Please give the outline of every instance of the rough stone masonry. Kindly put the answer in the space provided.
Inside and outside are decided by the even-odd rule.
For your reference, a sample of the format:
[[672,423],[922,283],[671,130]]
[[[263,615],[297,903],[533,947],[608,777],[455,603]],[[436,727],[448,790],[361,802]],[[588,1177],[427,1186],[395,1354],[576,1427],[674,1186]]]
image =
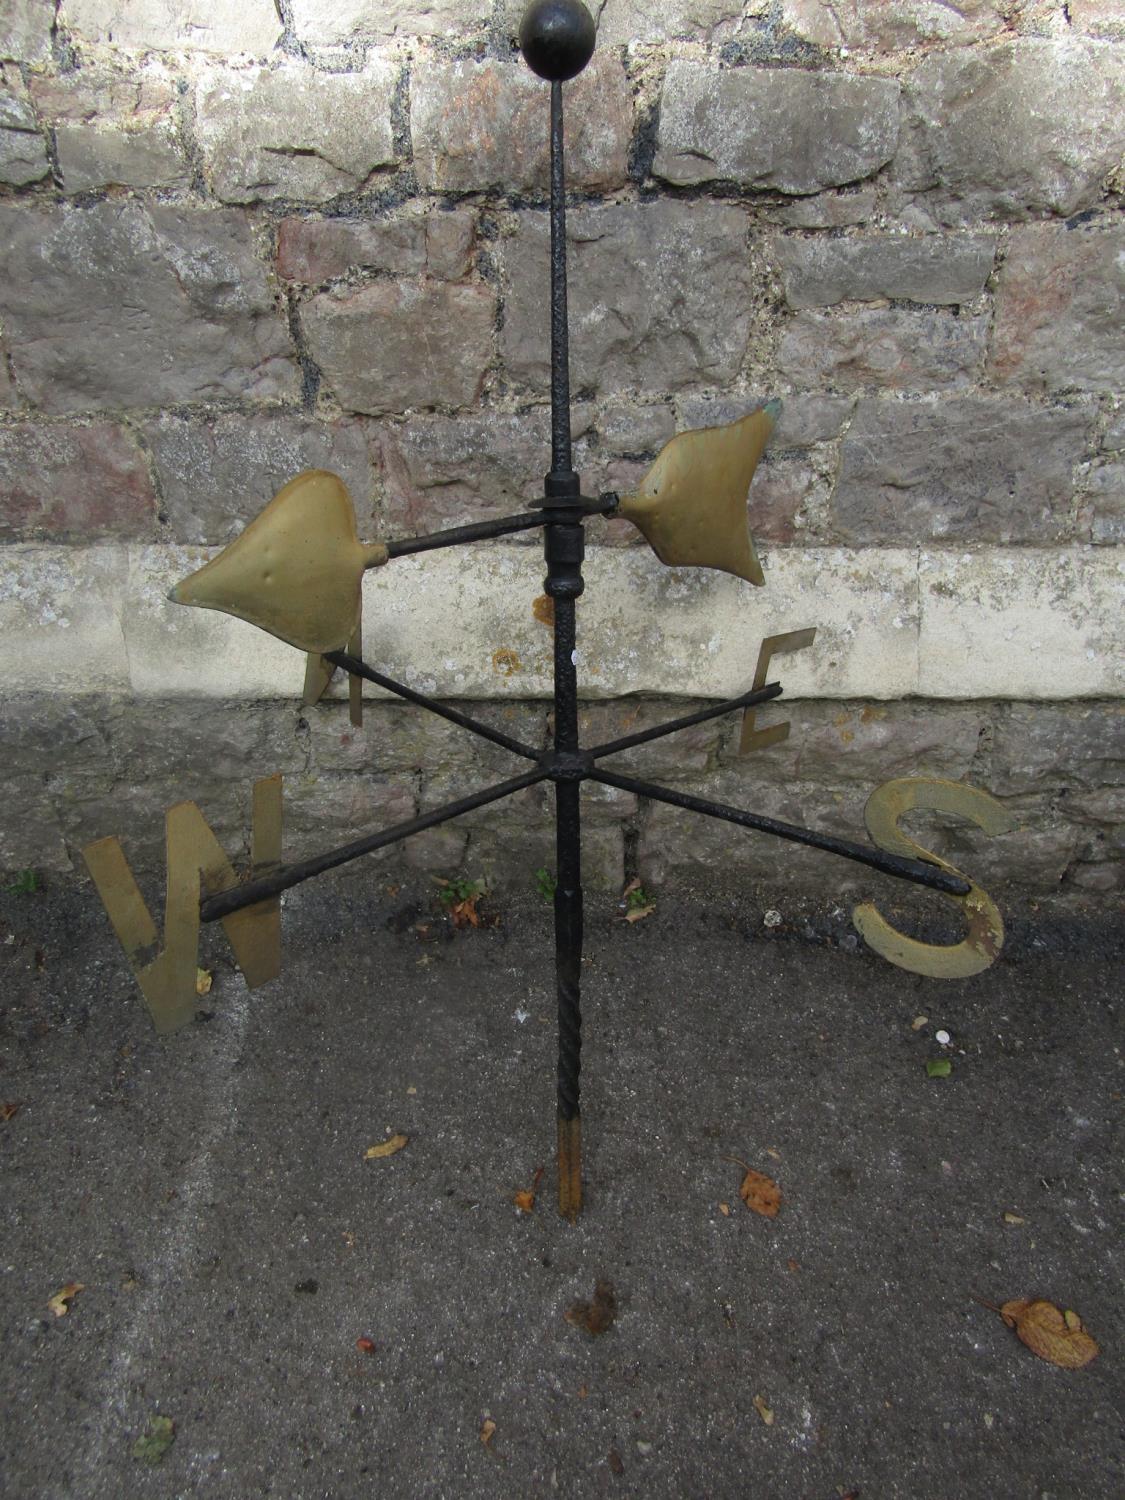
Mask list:
[[[1125,26],[1118,0],[603,0],[595,62],[568,91],[573,369],[578,463],[590,491],[628,486],[676,429],[730,419],[775,395],[784,418],[749,498],[768,586],[664,568],[617,523],[593,527],[580,627],[587,736],[605,738],[749,684],[762,635],[817,625],[814,648],[778,662],[788,693],[760,722],[791,721],[788,741],[739,760],[736,723],[713,722],[632,756],[637,772],[769,813],[856,833],[871,788],[904,773],[971,779],[1019,810],[1023,831],[992,842],[961,826],[935,830],[931,842],[989,885],[1102,902],[1121,884],[1121,588],[1125,514],[1121,213]],[[527,504],[547,464],[546,95],[513,48],[521,3],[470,0],[2,0],[0,15],[0,638],[5,678],[0,868],[70,871],[88,839],[119,832],[136,867],[161,865],[165,806],[195,799],[233,855],[246,841],[252,778],[284,771],[288,852],[306,854],[514,772],[506,755],[404,706],[373,699],[358,733],[338,700],[300,713],[300,656],[237,623],[167,606],[165,588],[234,534],[301,467],[328,466],[346,478],[369,540],[489,517]],[[383,668],[545,743],[550,635],[533,610],[543,563],[528,538],[390,567],[368,581],[366,651]],[[863,871],[597,787],[586,804],[587,883],[610,886],[710,870],[821,891],[871,888]],[[546,799],[538,790],[417,839],[384,861],[526,886],[552,857]]]

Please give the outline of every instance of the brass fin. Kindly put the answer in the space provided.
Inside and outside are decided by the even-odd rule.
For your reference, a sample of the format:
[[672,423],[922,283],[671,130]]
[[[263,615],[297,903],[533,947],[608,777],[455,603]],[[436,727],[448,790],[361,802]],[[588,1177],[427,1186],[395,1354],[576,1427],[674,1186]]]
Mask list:
[[646,475],[638,491],[621,499],[617,513],[632,521],[645,536],[660,560],[670,566],[698,566],[723,570],[759,586],[765,581],[748,526],[747,497],[749,486],[781,406],[774,401],[729,425],[680,433],[667,443]]
[[[363,679],[352,672],[349,676],[349,714],[351,726],[362,729],[363,719]],[[362,609],[357,617],[356,628],[347,645],[348,654],[362,661]]]
[[332,663],[319,653],[311,652],[307,655],[304,685],[301,702],[302,707],[312,707],[320,701],[329,687],[337,669]]
[[236,540],[205,566],[175,586],[168,597],[174,602],[219,610],[245,620],[304,651],[322,653],[343,648],[355,630],[359,615],[363,571],[387,561],[387,548],[379,544],[365,545],[358,540],[353,502],[342,479],[326,470],[309,470],[287,483]]

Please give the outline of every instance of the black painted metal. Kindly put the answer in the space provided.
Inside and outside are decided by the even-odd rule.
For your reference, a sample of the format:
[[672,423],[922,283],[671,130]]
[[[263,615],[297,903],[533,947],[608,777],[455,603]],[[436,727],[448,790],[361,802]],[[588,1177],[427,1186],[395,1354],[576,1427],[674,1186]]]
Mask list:
[[771,683],[760,689],[753,689],[738,697],[716,704],[646,730],[637,732],[589,749],[585,754],[593,761],[660,738],[733,711],[759,705],[779,696],[782,692],[781,683]]
[[577,75],[590,60],[596,43],[596,26],[586,7],[577,0],[538,0],[527,9],[522,20],[519,34],[520,48],[528,65],[539,77],[553,81],[565,81]]
[[462,545],[544,525],[545,519],[542,509],[455,528],[449,528],[425,535],[394,540],[386,543],[388,557],[393,558],[458,545]]
[[548,778],[547,770],[537,768],[394,826],[314,857],[283,867],[272,874],[202,899],[200,906],[200,921],[208,923],[276,895],[322,873],[493,802],[500,800]]
[[537,761],[541,759],[540,751],[430,697],[394,680],[346,652],[338,651],[325,654],[325,659],[350,673],[374,684],[524,758]]
[[636,778],[596,769],[589,771],[590,779],[649,798],[824,851],[863,864],[892,876],[954,895],[965,896],[971,888],[968,882],[924,861],[899,856],[832,835],[825,834],[656,785]]
[[570,402],[568,315],[566,262],[566,224],[563,101],[561,82],[551,83],[550,124],[551,349],[552,451],[551,469],[545,480],[545,494],[550,505],[576,501],[580,499],[580,483],[573,469]]

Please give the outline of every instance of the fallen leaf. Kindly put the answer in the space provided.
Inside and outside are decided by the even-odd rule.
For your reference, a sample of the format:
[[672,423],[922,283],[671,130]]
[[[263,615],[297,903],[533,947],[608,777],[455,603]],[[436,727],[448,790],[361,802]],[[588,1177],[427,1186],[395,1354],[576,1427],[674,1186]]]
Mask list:
[[920,1015],[915,1017],[911,1024],[912,1031],[918,1031],[928,1024],[928,1017]]
[[766,1148],[766,1154],[777,1161],[782,1159],[780,1152],[774,1148]]
[[1099,1352],[1099,1346],[1085,1330],[1079,1316],[1071,1310],[1062,1311],[1051,1302],[1040,1299],[1016,1299],[1001,1305],[1000,1315],[1008,1326],[1014,1329],[1020,1340],[1038,1356],[1062,1368],[1071,1369],[1081,1368],[1093,1360]]
[[624,1464],[620,1454],[615,1448],[611,1448],[607,1456],[607,1463],[612,1473],[619,1476],[624,1473]]
[[480,1442],[487,1446],[491,1441],[497,1429],[497,1424],[492,1418],[485,1418],[482,1423],[479,1435]]
[[1005,1212],[1003,1216],[1004,1222],[1010,1225],[1022,1225],[1027,1222],[1024,1218],[1012,1212]]
[[724,1217],[729,1217],[731,1211],[729,1203],[724,1201],[718,1204],[719,1210]]
[[798,1272],[800,1268],[799,1263],[795,1259],[791,1258],[787,1260],[787,1267],[791,1274]]
[[777,1215],[781,1202],[781,1191],[777,1183],[767,1176],[751,1168],[739,1158],[724,1157],[743,1168],[745,1175],[739,1189],[740,1196],[746,1207],[762,1216],[773,1219]]
[[85,1290],[85,1284],[72,1282],[67,1284],[49,1299],[47,1305],[56,1317],[62,1317],[69,1311],[68,1304],[80,1291]]
[[588,1387],[583,1384],[578,1389],[577,1394],[580,1399],[586,1399],[588,1395]]
[[203,996],[209,993],[212,987],[213,979],[212,971],[197,966],[196,981],[196,992],[198,996]]
[[363,1156],[366,1160],[387,1158],[397,1153],[408,1144],[409,1137],[404,1134],[396,1134],[380,1144],[369,1146]]
[[608,1280],[600,1279],[596,1283],[593,1299],[588,1302],[580,1300],[575,1302],[564,1315],[567,1322],[584,1329],[594,1337],[611,1328],[616,1316],[616,1298],[613,1286]]
[[18,1101],[0,1103],[0,1119],[7,1123],[14,1117],[21,1107]]
[[634,923],[645,918],[653,913],[656,909],[655,904],[650,904],[639,907],[633,907],[627,910],[624,915],[624,920],[630,923]]
[[752,1404],[757,1411],[765,1425],[772,1426],[775,1419],[774,1411],[768,1407],[763,1397],[757,1394],[753,1399]]
[[926,1073],[929,1078],[946,1078],[950,1076],[952,1071],[952,1062],[948,1059],[929,1059],[926,1064]]
[[414,1086],[408,1086],[406,1092],[408,1096],[413,1096],[417,1095],[417,1088]]
[[160,1463],[175,1440],[175,1425],[171,1418],[163,1416],[154,1416],[149,1419],[145,1434],[134,1443],[132,1450],[133,1457],[153,1465]]
[[513,1200],[518,1209],[523,1213],[531,1213],[535,1205],[537,1192],[545,1170],[541,1165],[536,1169],[531,1188],[516,1192]]
[[375,1354],[376,1346],[374,1341],[367,1337],[361,1337],[356,1339],[355,1344],[356,1348],[362,1353],[369,1355]]
[[622,889],[622,899],[625,900],[634,892],[641,888],[642,883],[639,877],[635,877]]

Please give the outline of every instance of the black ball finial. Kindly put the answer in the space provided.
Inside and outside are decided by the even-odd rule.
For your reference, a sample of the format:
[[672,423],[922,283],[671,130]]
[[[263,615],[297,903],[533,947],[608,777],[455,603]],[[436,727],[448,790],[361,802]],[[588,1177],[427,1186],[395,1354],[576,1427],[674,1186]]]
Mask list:
[[536,0],[525,13],[520,26],[519,41],[524,58],[530,68],[541,78],[561,82],[575,77],[588,63],[593,53],[596,40],[596,27],[591,15],[580,0]]

